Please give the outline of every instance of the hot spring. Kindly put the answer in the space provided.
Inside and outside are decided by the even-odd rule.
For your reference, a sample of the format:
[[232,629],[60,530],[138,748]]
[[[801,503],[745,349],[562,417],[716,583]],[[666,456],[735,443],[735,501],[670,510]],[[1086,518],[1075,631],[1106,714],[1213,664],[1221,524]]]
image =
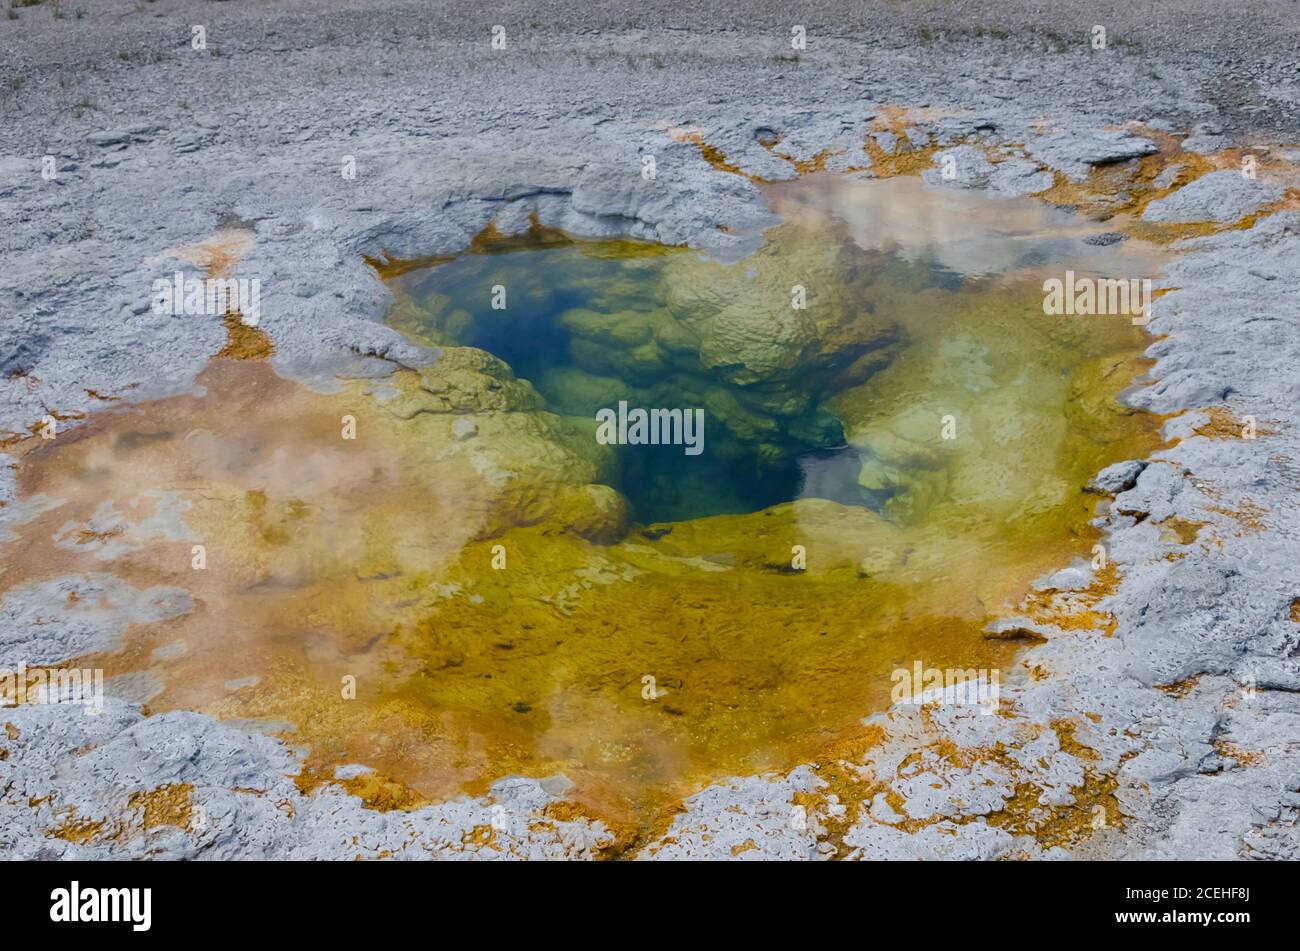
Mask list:
[[[27,454],[19,479],[25,495],[57,500],[20,531],[8,586],[56,572],[111,572],[132,587],[171,586],[191,593],[193,609],[127,629],[119,646],[76,663],[107,668],[111,686],[158,709],[197,709],[276,733],[304,751],[304,784],[330,778],[336,766],[359,762],[378,772],[352,785],[378,808],[480,791],[501,775],[555,776],[571,801],[615,823],[646,830],[702,785],[732,775],[791,768],[861,734],[863,716],[888,706],[893,670],[924,666],[1010,669],[1017,646],[983,636],[987,622],[1013,610],[1036,577],[1091,553],[1095,499],[1081,490],[1098,468],[1154,449],[1158,420],[1124,408],[1117,397],[1143,373],[1144,332],[1125,317],[1045,316],[1042,281],[1065,273],[1123,277],[1155,273],[1158,251],[1135,241],[1108,243],[1097,223],[1037,204],[927,188],[915,179],[872,180],[816,175],[766,189],[783,222],[754,256],[726,265],[691,251],[625,241],[583,241],[540,228],[511,239],[489,232],[452,260],[381,268],[395,299],[389,322],[441,355],[429,366],[319,394],[277,376],[264,361],[217,358],[201,377],[202,392],[100,413],[72,438]],[[627,408],[700,410],[703,450],[597,439],[601,410]],[[205,549],[205,570],[193,570],[194,545]]]

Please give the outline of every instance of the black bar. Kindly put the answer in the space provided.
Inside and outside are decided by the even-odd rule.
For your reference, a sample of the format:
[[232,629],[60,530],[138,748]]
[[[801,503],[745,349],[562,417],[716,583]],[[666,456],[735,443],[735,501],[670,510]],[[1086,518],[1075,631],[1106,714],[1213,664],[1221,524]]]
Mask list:
[[[506,863],[439,863],[105,863],[66,862],[12,866],[4,877],[9,936],[27,933],[207,941],[224,937],[264,943],[277,935],[293,940],[393,937],[409,929],[435,944],[469,924],[488,936],[511,924],[536,935],[646,933],[644,929],[681,933],[688,921],[713,920],[735,935],[755,929],[761,937],[773,917],[828,923],[864,941],[911,932],[917,940],[1023,939],[1027,934],[1073,939],[1102,933],[1182,936],[1192,929],[1229,941],[1261,923],[1275,929],[1290,923],[1291,868],[1281,863],[854,863],[802,869],[728,870],[726,882],[695,863],[611,867],[529,868]],[[149,929],[135,930],[129,910],[142,920],[143,905],[125,906],[124,922],[51,921],[60,889],[70,892],[75,880],[82,900],[94,889],[149,889]]]

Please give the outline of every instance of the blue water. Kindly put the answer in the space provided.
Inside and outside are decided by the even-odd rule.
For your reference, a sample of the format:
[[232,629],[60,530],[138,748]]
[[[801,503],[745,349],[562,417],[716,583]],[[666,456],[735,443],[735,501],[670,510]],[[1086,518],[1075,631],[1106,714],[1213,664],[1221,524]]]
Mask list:
[[[750,512],[793,499],[815,497],[877,508],[884,500],[857,485],[858,452],[846,445],[840,420],[818,406],[820,376],[814,371],[794,380],[730,383],[725,372],[702,366],[690,340],[661,361],[638,362],[637,347],[659,345],[651,328],[667,314],[668,269],[675,255],[694,253],[627,242],[579,242],[550,234],[542,242],[472,252],[451,261],[398,278],[398,283],[421,308],[418,317],[398,319],[398,327],[432,343],[478,347],[506,361],[518,377],[531,381],[551,410],[593,430],[597,411],[625,399],[631,408],[705,408],[705,451],[697,456],[684,454],[682,446],[619,446],[614,484],[631,503],[635,519],[644,523]],[[957,288],[962,279],[932,263],[905,262],[888,253],[859,251],[848,244],[845,251],[845,282],[895,281],[904,286]],[[493,308],[493,287],[506,288],[506,307]],[[576,334],[574,321],[587,329]]]

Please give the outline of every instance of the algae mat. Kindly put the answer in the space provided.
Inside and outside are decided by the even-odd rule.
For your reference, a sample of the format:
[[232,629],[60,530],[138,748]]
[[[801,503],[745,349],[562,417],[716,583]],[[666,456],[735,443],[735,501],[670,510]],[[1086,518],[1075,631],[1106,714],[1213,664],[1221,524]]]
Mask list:
[[[278,733],[304,751],[304,786],[330,780],[339,765],[363,764],[336,777],[379,808],[476,791],[511,773],[553,778],[574,802],[618,825],[648,830],[702,784],[730,775],[793,767],[862,732],[862,716],[888,706],[897,668],[1011,669],[1015,646],[983,637],[985,624],[1016,606],[1035,577],[1092,552],[1095,498],[1081,488],[1101,466],[1154,449],[1158,420],[1123,409],[1116,398],[1143,370],[1144,333],[1123,317],[1045,317],[1042,281],[1063,271],[1119,277],[1154,274],[1160,254],[1139,242],[1106,243],[1099,225],[1043,206],[925,188],[916,180],[877,181],[816,175],[768,189],[784,220],[758,254],[732,265],[636,242],[582,242],[539,229],[511,240],[489,233],[464,255],[423,268],[388,267],[393,325],[442,352],[431,365],[320,395],[276,376],[265,362],[215,359],[194,395],[111,409],[21,459],[19,486],[35,516],[7,543],[3,590],[63,577],[64,613],[103,627],[106,611],[119,623],[78,666],[104,666],[112,689],[161,710],[196,709]],[[610,445],[597,439],[597,412],[618,404],[703,411],[703,447]],[[122,609],[119,585],[194,602],[148,623]]]

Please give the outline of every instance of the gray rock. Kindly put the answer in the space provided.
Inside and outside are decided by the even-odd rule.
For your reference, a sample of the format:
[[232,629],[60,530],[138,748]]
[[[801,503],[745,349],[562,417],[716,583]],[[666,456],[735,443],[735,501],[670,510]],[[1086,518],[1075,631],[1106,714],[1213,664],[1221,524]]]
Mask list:
[[1229,143],[1220,126],[1211,122],[1197,123],[1193,130],[1193,134],[1185,138],[1181,144],[1185,151],[1194,152],[1202,154],[1211,154],[1221,150]]
[[1034,163],[1023,159],[1009,159],[995,164],[989,161],[980,149],[967,145],[962,145],[935,153],[935,167],[924,171],[921,176],[927,185],[967,189],[982,188],[1004,197],[1022,197],[1046,190],[1054,184],[1053,176]]
[[1157,148],[1152,141],[1125,130],[1069,130],[1052,133],[1026,141],[1025,149],[1035,160],[1061,171],[1074,180],[1082,180],[1092,167],[1131,159],[1154,153]]
[[963,145],[937,152],[934,157],[935,168],[927,169],[921,175],[927,185],[961,188],[986,187],[995,167],[985,156],[981,150],[969,145]]
[[107,130],[91,133],[86,140],[92,145],[99,147],[118,146],[123,146],[130,141],[131,133],[126,130]]
[[92,574],[81,576],[74,575],[30,584],[8,592],[0,602],[0,665],[12,668],[18,665],[58,664],[83,654],[114,649],[128,625],[153,623],[192,610],[195,602],[184,589],[160,586],[142,590],[133,588],[110,574]]
[[988,180],[988,187],[993,193],[1007,197],[1019,197],[1037,194],[1050,188],[1056,183],[1054,177],[1050,172],[1042,170],[1037,164],[1025,160],[1009,159],[995,166]]
[[1154,188],[1163,189],[1170,187],[1177,179],[1185,166],[1181,163],[1168,165],[1153,181]]
[[1185,151],[1201,154],[1213,154],[1222,150],[1229,144],[1229,140],[1224,136],[1218,135],[1207,135],[1200,134],[1186,137],[1180,144]]
[[1109,246],[1125,240],[1127,236],[1118,232],[1103,232],[1098,234],[1088,235],[1082,239],[1085,244],[1096,246]]
[[1127,460],[1110,465],[1103,469],[1089,481],[1085,487],[1085,491],[1114,495],[1132,488],[1135,484],[1138,477],[1148,465],[1147,461],[1137,460]]
[[1248,178],[1238,171],[1224,170],[1208,173],[1164,198],[1151,202],[1144,211],[1143,220],[1156,222],[1189,223],[1205,221],[1222,222],[1235,222],[1279,198],[1282,193],[1281,187],[1262,181]]

